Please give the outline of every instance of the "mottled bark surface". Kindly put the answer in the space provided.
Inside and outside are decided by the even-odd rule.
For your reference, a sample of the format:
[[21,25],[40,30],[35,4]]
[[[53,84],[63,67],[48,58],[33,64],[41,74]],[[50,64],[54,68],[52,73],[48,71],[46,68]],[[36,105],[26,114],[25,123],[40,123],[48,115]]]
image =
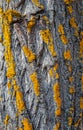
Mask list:
[[83,0],[38,0],[21,0],[0,0],[0,47],[0,130],[62,130],[83,130]]

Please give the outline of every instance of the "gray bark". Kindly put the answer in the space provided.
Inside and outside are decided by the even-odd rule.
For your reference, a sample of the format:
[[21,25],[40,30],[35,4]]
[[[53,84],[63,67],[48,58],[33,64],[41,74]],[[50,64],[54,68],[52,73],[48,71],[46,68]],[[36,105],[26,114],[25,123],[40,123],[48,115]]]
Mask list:
[[[9,4],[4,0],[0,1],[0,5],[3,9],[4,13],[7,9],[11,9],[19,11],[22,17],[20,18],[15,17],[11,25],[12,40],[11,47],[13,54],[14,59],[16,66],[15,68],[16,72],[15,78],[20,89],[23,94],[23,100],[25,104],[25,110],[20,114],[16,117],[18,111],[16,105],[16,98],[13,94],[14,90],[12,86],[9,91],[9,89],[7,86],[8,78],[6,75],[7,68],[6,63],[4,56],[5,45],[0,42],[0,130],[18,130],[21,126],[22,130],[24,127],[21,121],[23,118],[27,118],[32,125],[33,130],[53,130],[58,121],[60,122],[61,126],[55,130],[83,130],[83,109],[80,108],[80,97],[83,97],[82,84],[81,77],[83,74],[83,54],[81,59],[79,55],[80,49],[80,42],[83,36],[80,34],[83,30],[83,0],[76,0],[67,5],[63,0],[40,0],[40,4],[44,5],[44,10],[38,7],[30,0],[26,0],[22,3],[18,4],[18,0],[11,0]],[[40,34],[40,30],[45,30],[49,29],[52,35],[54,44],[55,51],[57,52],[57,56],[52,56],[49,50],[48,46],[42,38]],[[60,97],[62,101],[61,110],[61,115],[56,116],[55,111],[57,108],[57,104],[54,100],[54,96],[53,85],[58,81],[60,85]],[[36,59],[29,63],[22,49],[24,45],[28,46],[36,56]],[[40,94],[37,96],[34,91],[34,86],[30,76],[34,72],[36,72],[40,86]],[[68,40],[68,44],[64,45],[60,38],[61,34],[58,31],[58,27],[61,23],[64,26],[65,34]],[[50,76],[49,70],[53,68],[57,63],[59,66],[57,72],[59,75],[59,79]],[[27,24],[30,20],[33,15],[36,19],[36,23],[32,28],[31,32],[28,32]],[[75,18],[78,28],[78,36],[74,35],[76,28],[72,27],[69,22],[72,16]],[[66,49],[70,50],[71,54],[72,60],[68,60],[64,58],[63,54]],[[7,114],[8,114],[10,118],[7,125],[4,124],[4,121]],[[69,88],[74,85],[75,93],[69,93]],[[70,14],[67,8],[70,4],[73,8],[73,12]],[[72,117],[72,121],[71,125],[68,125],[68,117]],[[48,17],[49,23],[42,19],[44,15]],[[70,107],[74,108],[74,111],[70,115]],[[73,67],[71,72],[68,70],[68,66]],[[71,82],[68,78],[72,77],[75,79]],[[80,120],[77,126],[74,125]],[[0,35],[2,35],[2,30],[0,30]],[[79,115],[82,114],[82,116]]]

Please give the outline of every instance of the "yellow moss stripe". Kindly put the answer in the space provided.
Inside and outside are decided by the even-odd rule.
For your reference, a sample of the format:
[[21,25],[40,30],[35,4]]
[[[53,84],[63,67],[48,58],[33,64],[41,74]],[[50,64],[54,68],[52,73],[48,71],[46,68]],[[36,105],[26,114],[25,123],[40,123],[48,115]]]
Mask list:
[[40,0],[31,0],[33,4],[42,9],[44,9],[44,5],[43,5],[38,1]]
[[61,23],[58,27],[58,32],[63,35],[65,34],[63,25]]
[[24,53],[27,58],[28,62],[33,62],[31,61],[35,60],[36,56],[35,55],[27,46],[23,46],[22,49]]
[[73,86],[69,88],[69,93],[71,94],[75,93],[75,88]]
[[5,118],[4,123],[6,125],[8,125],[8,122],[10,118],[11,117],[7,114]]
[[65,4],[70,4],[75,0],[64,0]]
[[60,96],[60,87],[58,82],[56,82],[53,87],[54,97],[54,101],[56,102],[57,106],[57,108],[55,112],[56,116],[60,116],[61,114],[61,108],[62,102]]
[[67,6],[67,8],[70,14],[74,13],[73,12],[73,9],[71,5]]
[[68,60],[72,60],[71,54],[70,50],[66,50],[64,53],[64,59]]
[[61,123],[59,122],[57,122],[56,125],[55,125],[53,130],[59,130]]
[[68,126],[71,126],[73,121],[73,118],[72,117],[68,117]]
[[52,56],[56,56],[57,54],[54,47],[54,43],[53,40],[52,35],[49,29],[45,30],[41,30],[40,32],[40,35],[42,39],[47,45],[50,52]]
[[35,96],[39,96],[40,92],[40,86],[39,82],[37,78],[37,74],[38,73],[34,72],[30,75],[30,77],[33,83],[34,89],[34,93],[37,95]]
[[34,17],[33,16],[27,24],[28,32],[30,33],[31,32],[33,27],[35,26],[36,22],[36,18]]
[[80,109],[82,109],[83,111],[83,97],[80,97]]
[[33,130],[32,127],[31,123],[28,122],[30,121],[26,118],[25,117],[22,121],[23,127],[24,129],[22,130]]

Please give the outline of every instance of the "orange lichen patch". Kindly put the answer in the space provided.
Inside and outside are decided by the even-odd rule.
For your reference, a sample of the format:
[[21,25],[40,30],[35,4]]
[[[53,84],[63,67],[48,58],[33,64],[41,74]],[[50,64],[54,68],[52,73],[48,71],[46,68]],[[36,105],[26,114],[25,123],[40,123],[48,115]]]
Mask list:
[[80,97],[80,109],[83,109],[83,97]]
[[34,91],[37,97],[38,95],[39,97],[40,91],[40,86],[39,82],[37,78],[37,73],[35,72],[31,74],[30,77],[33,83],[34,87]]
[[60,116],[62,112],[61,113],[61,108],[57,108],[59,109],[56,109],[55,114],[56,116]]
[[72,117],[68,117],[68,126],[71,126],[73,121],[73,118]]
[[5,118],[4,123],[6,125],[8,125],[8,122],[10,118],[11,117],[7,114]]
[[72,76],[69,77],[69,81],[71,84],[74,80],[74,77]]
[[61,34],[65,34],[63,25],[61,23],[58,27],[58,32]]
[[61,41],[65,44],[68,44],[68,40],[66,36],[65,35],[61,35],[60,37]]
[[18,112],[21,113],[24,109],[25,111],[25,104],[23,100],[23,95],[21,91],[19,90],[17,91],[16,92],[16,104]]
[[74,29],[78,29],[78,24],[77,26],[76,20],[73,16],[70,20],[70,23],[71,27],[76,28]]
[[71,94],[75,93],[75,88],[73,86],[69,88],[69,93]]
[[68,50],[64,52],[64,58],[67,60],[72,60],[71,54],[70,50]]
[[47,22],[45,23],[47,24],[51,23],[50,22],[47,16],[43,15],[45,16],[42,16],[42,19]]
[[73,12],[73,9],[71,5],[70,4],[67,8],[70,14],[74,13]]
[[40,32],[40,35],[42,39],[47,45],[49,50],[52,55],[52,56],[56,56],[57,54],[54,47],[54,43],[53,40],[52,35],[49,29],[45,30],[41,30]]
[[27,46],[23,46],[22,49],[24,53],[27,58],[28,62],[33,62],[31,61],[35,60],[36,56],[35,55],[31,50],[31,48],[30,50]]
[[76,127],[78,127],[81,121],[81,118],[77,119],[79,120],[73,125]]
[[38,7],[42,9],[44,9],[44,5],[43,5],[37,0],[32,0],[32,3]]
[[64,0],[65,4],[70,4],[75,0]]
[[31,32],[33,27],[35,26],[36,22],[36,21],[35,17],[32,17],[30,21],[29,21],[27,25],[28,30],[29,34]]
[[32,130],[32,126],[28,119],[26,118],[25,117],[22,121],[22,122],[24,129],[22,130]]
[[61,123],[59,122],[57,122],[53,130],[59,130]]

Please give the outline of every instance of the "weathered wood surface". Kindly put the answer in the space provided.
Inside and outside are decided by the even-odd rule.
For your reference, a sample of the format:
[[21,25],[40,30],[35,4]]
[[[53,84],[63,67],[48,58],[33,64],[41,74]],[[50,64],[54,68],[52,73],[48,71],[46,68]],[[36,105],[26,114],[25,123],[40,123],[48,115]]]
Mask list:
[[29,0],[0,0],[0,47],[0,130],[61,130],[83,130],[83,0]]

